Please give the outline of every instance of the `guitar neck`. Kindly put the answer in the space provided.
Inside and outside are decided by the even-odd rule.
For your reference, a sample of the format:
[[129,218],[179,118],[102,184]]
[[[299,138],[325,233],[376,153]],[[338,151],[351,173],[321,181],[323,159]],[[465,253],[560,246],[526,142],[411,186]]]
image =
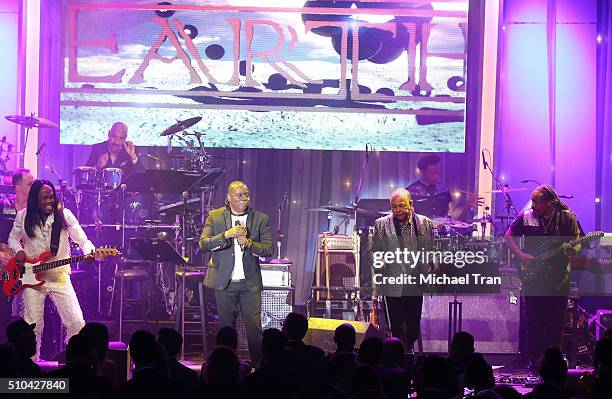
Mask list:
[[[559,246],[551,250],[545,252],[536,257],[538,258],[537,259],[541,261],[545,260],[562,252],[562,246]],[[573,247],[584,242],[590,241],[596,238],[594,237],[596,236],[588,235],[587,236],[581,237],[575,240],[568,242],[569,246]]]
[[81,256],[70,257],[70,258],[53,261],[37,265],[33,267],[33,272],[38,273],[44,271],[49,270],[66,265],[77,262],[85,258],[85,255],[79,255]]

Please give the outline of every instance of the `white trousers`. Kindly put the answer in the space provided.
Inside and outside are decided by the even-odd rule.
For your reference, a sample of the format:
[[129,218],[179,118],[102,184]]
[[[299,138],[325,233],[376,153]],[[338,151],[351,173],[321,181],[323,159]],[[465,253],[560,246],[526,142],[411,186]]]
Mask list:
[[40,287],[33,288],[29,287],[23,290],[22,294],[23,298],[23,309],[24,313],[23,318],[28,324],[37,323],[34,329],[36,336],[37,346],[37,350],[35,358],[39,359],[44,323],[44,307],[46,295],[50,296],[67,331],[66,338],[66,343],[74,335],[78,334],[85,324],[82,312],[74,289],[69,278],[64,282],[47,282]]

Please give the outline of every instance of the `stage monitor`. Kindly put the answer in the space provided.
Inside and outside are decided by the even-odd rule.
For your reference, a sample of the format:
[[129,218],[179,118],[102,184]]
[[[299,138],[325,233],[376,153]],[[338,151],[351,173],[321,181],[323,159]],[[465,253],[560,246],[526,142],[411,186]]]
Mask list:
[[[162,5],[147,1],[94,2],[65,0],[63,14],[61,113],[61,144],[89,144],[105,140],[110,126],[114,121],[124,121],[129,127],[129,137],[139,146],[168,145],[168,137],[160,137],[161,131],[178,121],[197,116],[204,118],[192,128],[204,134],[204,145],[210,147],[338,150],[363,150],[368,142],[378,151],[463,152],[465,147],[465,130],[468,0],[430,2],[418,0],[384,1],[216,0],[201,2],[176,1]],[[174,136],[171,145],[185,146],[192,137],[182,141]]]

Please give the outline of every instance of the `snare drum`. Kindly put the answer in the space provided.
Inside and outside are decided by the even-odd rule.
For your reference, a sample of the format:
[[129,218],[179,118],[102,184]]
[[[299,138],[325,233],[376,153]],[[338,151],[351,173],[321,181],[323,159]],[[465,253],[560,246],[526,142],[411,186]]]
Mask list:
[[103,190],[107,191],[111,191],[117,189],[121,185],[122,177],[122,170],[119,168],[104,168],[99,174],[99,187]]
[[85,166],[81,166],[74,169],[73,174],[74,178],[75,186],[78,190],[94,190],[96,187],[96,169],[93,167]]

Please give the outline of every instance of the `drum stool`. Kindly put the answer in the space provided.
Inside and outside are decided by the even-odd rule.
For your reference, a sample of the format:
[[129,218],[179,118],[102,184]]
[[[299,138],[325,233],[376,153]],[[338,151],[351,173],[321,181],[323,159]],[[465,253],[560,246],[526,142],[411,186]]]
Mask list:
[[187,270],[185,276],[185,283],[186,287],[190,283],[197,282],[198,292],[199,306],[195,306],[185,305],[184,314],[184,321],[182,318],[181,308],[185,300],[185,294],[186,290],[182,288],[183,274],[183,270],[177,270],[175,274],[177,283],[177,288],[176,293],[178,300],[178,307],[176,319],[176,330],[180,332],[184,339],[184,343],[181,353],[183,358],[185,351],[186,336],[201,336],[201,343],[202,349],[190,353],[207,354],[207,343],[206,339],[207,329],[207,309],[204,292],[204,286],[203,284],[205,273],[201,271]]
[[143,291],[141,284],[146,281],[152,278],[151,274],[145,270],[132,268],[133,269],[121,269],[114,275],[114,279],[120,281],[119,304],[119,312],[118,335],[118,341],[122,341],[123,322],[124,304],[140,304],[143,308],[142,315],[146,314],[147,299],[139,298],[124,298],[124,285],[125,281],[131,282],[139,285],[140,291]]

